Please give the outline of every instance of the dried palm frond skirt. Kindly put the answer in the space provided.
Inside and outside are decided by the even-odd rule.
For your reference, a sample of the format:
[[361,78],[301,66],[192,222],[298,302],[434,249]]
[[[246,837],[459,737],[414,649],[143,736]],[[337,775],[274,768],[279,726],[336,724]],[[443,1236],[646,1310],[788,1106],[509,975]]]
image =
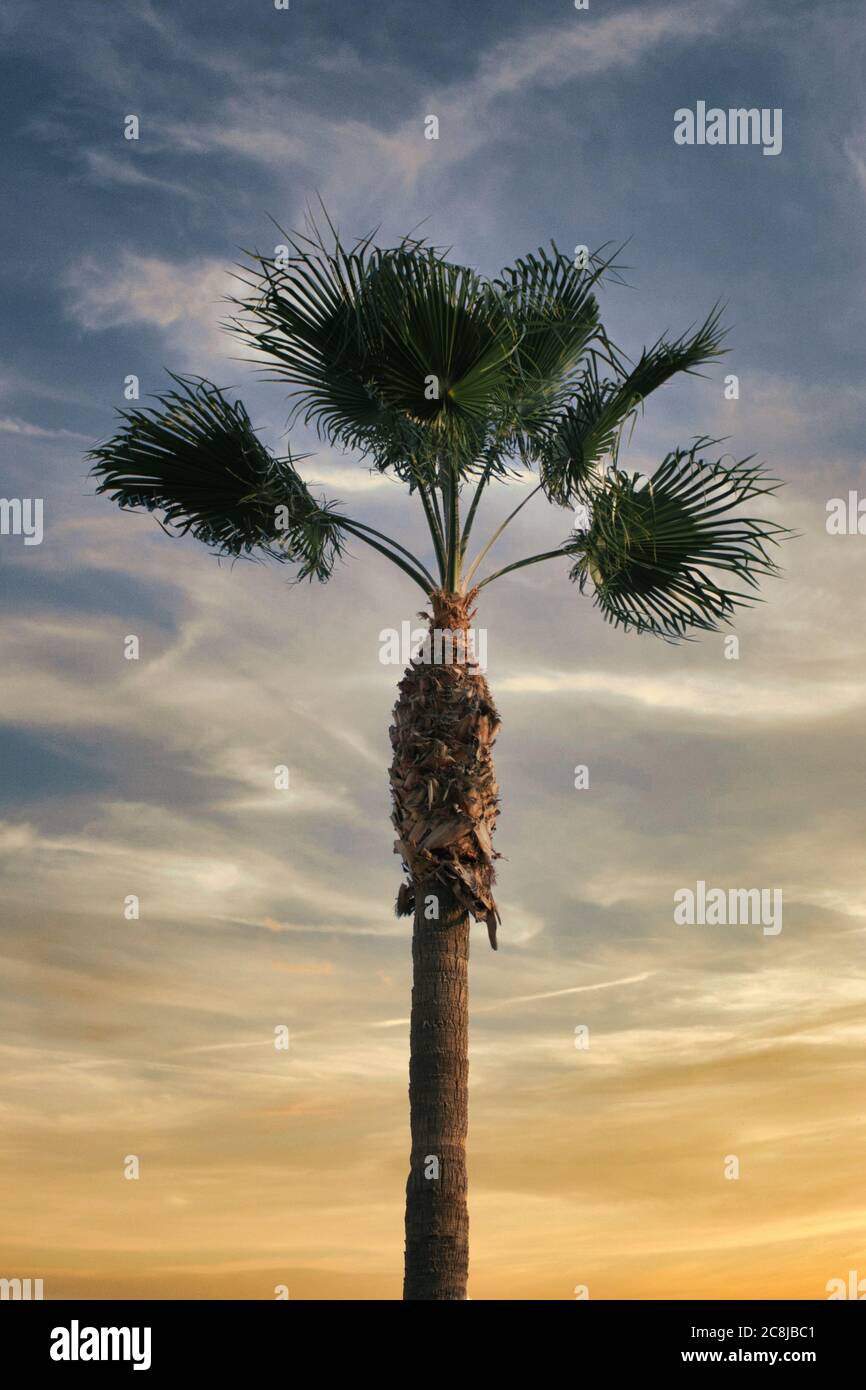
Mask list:
[[394,755],[390,775],[393,804],[392,819],[398,835],[394,851],[400,854],[409,880],[398,890],[396,915],[412,915],[422,896],[435,895],[437,883],[451,892],[456,902],[477,920],[486,922],[491,945],[496,950],[496,930],[499,917],[492,891],[495,876],[492,837],[498,812],[498,790],[491,750],[500,722],[484,675],[474,662],[469,635],[475,596],[434,591],[430,597],[433,612],[419,615],[431,624],[427,642],[400,682],[390,735]]

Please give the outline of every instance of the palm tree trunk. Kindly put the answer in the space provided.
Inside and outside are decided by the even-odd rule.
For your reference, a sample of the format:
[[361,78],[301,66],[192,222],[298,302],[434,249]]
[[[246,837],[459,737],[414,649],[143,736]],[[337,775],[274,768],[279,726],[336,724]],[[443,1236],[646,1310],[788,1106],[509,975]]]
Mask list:
[[[468,1270],[468,1229],[466,1151],[468,1119],[468,997],[469,913],[436,882],[418,885],[412,947],[414,976],[411,1013],[409,1093],[412,1148],[406,1192],[406,1232],[404,1300],[465,1300]],[[440,916],[431,916],[434,906]]]
[[484,675],[477,669],[467,638],[474,594],[431,593],[430,645],[404,674],[390,732],[395,757],[390,771],[396,844],[408,877],[397,895],[397,914],[414,916],[410,1078],[411,1160],[407,1186],[405,1300],[461,1300],[466,1298],[468,1235],[466,1160],[468,1057],[468,967],[470,916],[485,922],[495,950],[498,913],[491,889],[494,881],[492,835],[498,811],[498,792],[491,752],[499,722]]

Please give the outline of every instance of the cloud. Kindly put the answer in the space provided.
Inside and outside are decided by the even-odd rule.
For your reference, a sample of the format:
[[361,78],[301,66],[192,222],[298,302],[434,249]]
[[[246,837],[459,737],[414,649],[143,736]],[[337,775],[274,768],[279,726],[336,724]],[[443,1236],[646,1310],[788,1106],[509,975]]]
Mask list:
[[47,428],[36,424],[11,417],[0,417],[0,432],[11,434],[33,439],[52,440],[73,440],[85,442],[89,442],[89,436],[63,428],[57,429]]
[[[280,168],[304,158],[308,148],[309,131],[305,131],[305,137],[289,132],[273,121],[274,109],[263,112],[259,102],[227,97],[222,119],[199,123],[154,119],[153,128],[163,148],[187,155],[228,153],[268,167]],[[256,119],[257,110],[266,118],[261,120]]]
[[827,719],[866,706],[866,681],[848,680],[835,684],[831,694],[825,678],[801,682],[793,690],[787,676],[763,685],[752,676],[720,680],[717,672],[683,677],[682,672],[653,677],[594,670],[590,672],[527,672],[501,678],[498,689],[520,695],[586,695],[608,703],[625,701],[638,703],[648,710],[664,711],[671,715],[688,715],[705,723],[731,720],[768,722],[777,727],[786,721],[800,721],[820,714]]
[[684,4],[665,4],[651,8],[635,6],[587,23],[585,15],[570,15],[566,22],[528,30],[522,38],[502,40],[490,53],[482,55],[477,78],[469,88],[471,104],[488,104],[500,96],[513,94],[530,86],[556,87],[587,75],[595,75],[621,67],[629,67],[647,57],[659,44],[671,41],[687,44],[701,37],[724,32],[733,14],[740,6],[740,0],[723,0],[708,12],[706,7],[692,0]]
[[[709,8],[691,1],[646,10],[634,5],[624,12],[601,17],[572,14],[565,22],[528,28],[519,36],[509,35],[481,54],[474,75],[454,82],[420,83],[420,92],[411,99],[413,113],[388,127],[370,120],[348,119],[294,104],[282,91],[271,95],[242,64],[232,76],[242,91],[229,91],[217,117],[206,123],[163,119],[153,123],[158,138],[180,153],[237,155],[267,168],[283,186],[297,182],[297,168],[314,170],[315,185],[329,206],[358,210],[414,189],[422,172],[436,177],[502,136],[503,124],[516,125],[522,105],[532,94],[638,67],[662,47],[688,45],[723,33],[742,0],[723,0]],[[434,142],[424,137],[424,118],[432,112],[440,119],[440,138]]]
[[175,263],[126,251],[114,268],[99,267],[93,260],[82,261],[69,276],[69,287],[73,295],[71,310],[82,326],[93,331],[129,324],[145,324],[165,328],[191,318],[199,323],[210,321],[227,286],[227,272],[222,263],[212,260]]
[[187,198],[195,197],[191,187],[150,175],[131,164],[97,150],[87,150],[83,156],[89,173],[94,181],[108,185],[117,184],[134,187],[154,188]]
[[229,315],[225,300],[237,286],[230,269],[218,259],[205,257],[173,262],[162,258],[125,250],[113,264],[100,264],[90,256],[82,259],[67,273],[66,286],[69,296],[68,312],[86,330],[93,331],[140,325],[158,329],[204,365],[217,359],[226,363],[230,353],[237,354],[218,324]]

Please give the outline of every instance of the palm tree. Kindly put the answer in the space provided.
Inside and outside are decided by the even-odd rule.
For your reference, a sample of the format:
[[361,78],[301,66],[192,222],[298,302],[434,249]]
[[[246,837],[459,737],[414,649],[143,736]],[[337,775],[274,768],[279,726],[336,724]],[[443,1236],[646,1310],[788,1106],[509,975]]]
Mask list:
[[[632,363],[615,347],[602,325],[596,292],[618,269],[603,253],[569,259],[552,243],[489,280],[414,236],[383,250],[369,236],[347,247],[329,222],[325,238],[311,221],[305,235],[287,236],[273,256],[247,255],[228,327],[266,364],[270,379],[290,385],[295,418],[404,483],[422,510],[431,543],[426,558],[310,491],[289,455],[275,458],[258,440],[245,409],[204,378],[176,376],[155,408],[123,410],[117,434],[90,453],[99,489],[123,507],[156,511],[168,532],[190,534],[221,555],[263,557],[296,566],[296,578],[327,581],[354,541],[371,547],[424,592],[431,639],[401,679],[391,730],[393,821],[405,877],[397,897],[397,914],[414,916],[410,1059],[411,1161],[406,1191],[405,1300],[460,1300],[466,1297],[468,1234],[466,1162],[469,920],[484,921],[494,950],[499,915],[493,893],[498,792],[491,751],[500,722],[484,675],[474,659],[470,631],[478,597],[487,586],[526,566],[565,559],[570,578],[614,626],[675,642],[730,622],[739,607],[753,602],[760,577],[779,573],[770,553],[786,528],[740,512],[740,505],[779,486],[759,465],[705,457],[718,441],[705,438],[669,452],[650,479],[620,467],[620,446],[647,396],[679,373],[692,373],[724,352],[719,309],[679,338],[660,338]],[[576,512],[549,549],[482,573],[488,551],[538,491],[553,505]],[[470,543],[486,491],[524,476],[530,469],[536,484],[471,558]]]

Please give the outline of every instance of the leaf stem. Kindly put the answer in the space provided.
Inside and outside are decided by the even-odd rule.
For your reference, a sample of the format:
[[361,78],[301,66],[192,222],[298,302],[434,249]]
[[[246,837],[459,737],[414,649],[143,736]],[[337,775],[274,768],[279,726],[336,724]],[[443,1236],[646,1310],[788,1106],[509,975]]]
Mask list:
[[418,489],[424,509],[436,556],[440,582],[444,584],[446,569],[446,555],[441,523],[435,501],[435,494],[431,497],[424,484],[418,483]]
[[451,593],[456,592],[460,577],[461,557],[459,499],[459,489],[456,471],[456,467],[451,467],[448,473],[447,499],[448,507],[448,532],[447,536],[448,546],[447,557],[446,586]]
[[553,558],[568,556],[571,552],[563,548],[557,549],[534,555],[512,563],[489,575],[477,585],[477,589],[481,589],[501,576],[514,570]]
[[497,529],[476,557],[465,577],[464,582],[467,590],[473,576],[489,551],[513,519],[520,511],[543,486],[539,483],[506,518]]
[[[416,557],[404,547],[389,537],[362,523],[341,517],[341,526],[390,560],[414,580],[426,594],[437,587],[436,581]],[[413,563],[409,564],[378,541],[370,538],[375,535],[410,559]]]

